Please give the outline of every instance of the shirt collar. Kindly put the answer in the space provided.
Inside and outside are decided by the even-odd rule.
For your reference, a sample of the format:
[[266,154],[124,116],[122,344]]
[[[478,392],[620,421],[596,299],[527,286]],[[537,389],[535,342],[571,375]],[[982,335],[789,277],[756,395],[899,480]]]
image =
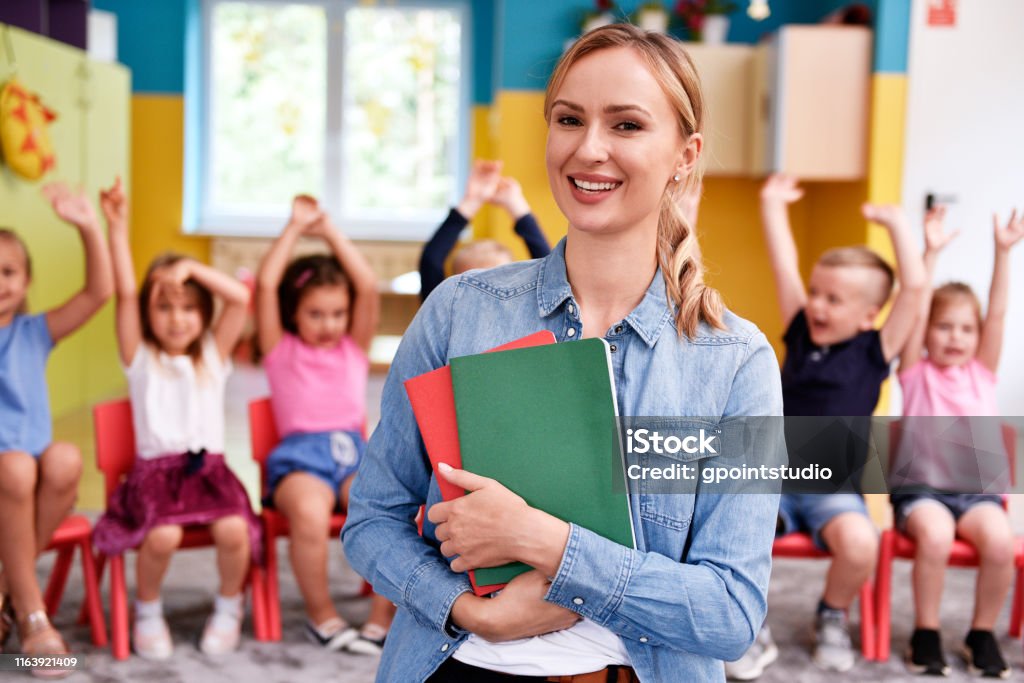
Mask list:
[[[669,308],[665,283],[659,266],[641,302],[626,316],[625,321],[633,328],[649,347],[653,347],[665,326],[672,318],[674,308]],[[550,315],[572,297],[572,291],[567,279],[565,256],[566,239],[564,237],[542,262],[538,278],[538,309],[541,316],[546,317]]]

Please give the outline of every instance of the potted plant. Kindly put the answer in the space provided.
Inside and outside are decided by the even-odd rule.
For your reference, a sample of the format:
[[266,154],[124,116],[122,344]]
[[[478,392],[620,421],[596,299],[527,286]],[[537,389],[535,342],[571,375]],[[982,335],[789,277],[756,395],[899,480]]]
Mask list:
[[669,20],[669,15],[664,6],[661,2],[646,2],[638,8],[633,17],[633,23],[643,30],[663,33],[667,33]]
[[616,9],[614,0],[595,0],[595,9],[586,13],[583,19],[581,29],[581,33],[586,33],[594,29],[617,22],[616,21]]
[[727,0],[678,0],[675,7],[675,14],[680,19],[692,38],[710,44],[721,44],[726,42],[729,25],[729,14],[736,10],[736,4]]

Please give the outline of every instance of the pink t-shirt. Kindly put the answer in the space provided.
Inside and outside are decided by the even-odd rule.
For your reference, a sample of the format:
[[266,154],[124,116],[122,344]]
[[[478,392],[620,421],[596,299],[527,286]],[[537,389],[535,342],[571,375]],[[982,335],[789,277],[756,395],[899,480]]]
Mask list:
[[904,400],[900,445],[890,470],[890,483],[894,485],[924,485],[948,491],[1002,492],[1008,485],[1007,460],[999,426],[996,398],[996,376],[975,358],[965,365],[940,367],[925,358],[899,374]]
[[307,345],[294,335],[285,333],[279,342],[264,359],[264,366],[270,386],[272,407],[278,432],[282,437],[297,433],[327,432],[341,430],[362,431],[365,422],[366,408],[365,404],[369,363],[367,354],[346,334],[334,348],[318,348]]

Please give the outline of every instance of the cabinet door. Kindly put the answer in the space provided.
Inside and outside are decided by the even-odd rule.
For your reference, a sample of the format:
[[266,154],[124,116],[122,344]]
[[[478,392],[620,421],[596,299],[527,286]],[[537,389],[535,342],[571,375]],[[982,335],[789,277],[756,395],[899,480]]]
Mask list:
[[705,145],[703,153],[706,173],[713,176],[746,175],[751,172],[750,120],[752,103],[751,66],[754,51],[752,47],[743,45],[705,45],[696,43],[685,46],[700,75],[705,102]]
[[807,179],[827,180],[856,180],[864,177],[866,169],[872,34],[868,28],[839,26],[789,26],[781,30],[776,41],[776,72],[774,105],[773,168]]

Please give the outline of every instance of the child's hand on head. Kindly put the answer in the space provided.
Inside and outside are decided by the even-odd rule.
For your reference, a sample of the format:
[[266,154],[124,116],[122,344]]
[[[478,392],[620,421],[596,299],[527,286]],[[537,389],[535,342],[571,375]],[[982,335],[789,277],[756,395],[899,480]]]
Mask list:
[[882,225],[891,231],[904,229],[906,221],[902,208],[898,205],[886,205],[866,203],[862,205],[862,215],[869,221]]
[[323,215],[315,198],[309,195],[300,194],[294,197],[292,203],[292,211],[290,219],[290,223],[299,226],[304,232],[308,229],[310,224],[319,220]]
[[959,234],[959,230],[954,230],[948,233],[944,232],[944,220],[946,212],[946,207],[941,205],[934,207],[927,212],[924,221],[925,243],[926,252],[934,253],[938,253],[947,245]]
[[1018,218],[1017,211],[1014,210],[1005,225],[1000,225],[998,214],[993,214],[994,237],[996,245],[998,249],[1008,251],[1024,237],[1024,213]]
[[55,212],[61,219],[81,229],[96,227],[97,218],[95,212],[85,192],[81,190],[73,191],[65,183],[55,182],[46,185],[42,188],[42,192],[53,208]]
[[512,177],[502,176],[498,181],[490,201],[504,209],[517,220],[530,212],[530,207],[523,193],[520,183]]
[[770,176],[762,187],[760,195],[762,204],[769,205],[787,205],[795,202],[802,198],[805,191],[799,187],[797,177],[785,174],[777,173]]
[[109,225],[124,225],[127,220],[127,212],[128,204],[120,176],[118,176],[115,181],[114,185],[109,189],[100,191],[100,207]]

